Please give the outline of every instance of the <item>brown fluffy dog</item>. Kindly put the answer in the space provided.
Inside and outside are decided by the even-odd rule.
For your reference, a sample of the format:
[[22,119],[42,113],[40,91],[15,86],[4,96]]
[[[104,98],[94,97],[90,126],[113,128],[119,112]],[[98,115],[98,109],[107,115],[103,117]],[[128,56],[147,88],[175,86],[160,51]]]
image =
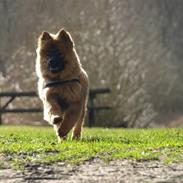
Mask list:
[[39,78],[38,85],[39,96],[43,103],[44,111],[44,119],[54,126],[59,139],[65,139],[69,131],[73,128],[72,138],[77,139],[81,136],[81,132],[82,126],[85,116],[87,104],[88,90],[88,77],[81,64],[78,56],[75,49],[74,43],[72,39],[70,34],[63,29],[62,29],[56,34],[51,34],[47,32],[43,32],[40,36],[38,42],[37,54],[36,65],[36,72]]

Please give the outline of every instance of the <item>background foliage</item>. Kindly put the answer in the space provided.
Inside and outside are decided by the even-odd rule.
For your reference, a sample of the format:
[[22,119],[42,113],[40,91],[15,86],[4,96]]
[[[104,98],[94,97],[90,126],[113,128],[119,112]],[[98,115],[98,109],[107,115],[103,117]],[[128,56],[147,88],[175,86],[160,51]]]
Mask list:
[[[91,88],[104,87],[111,87],[112,93],[108,96],[100,98],[99,103],[106,104],[114,108],[110,113],[102,113],[101,119],[104,123],[96,124],[99,125],[137,127],[144,127],[153,126],[163,121],[168,125],[169,121],[181,116],[183,109],[182,65],[183,51],[182,13],[183,3],[181,0],[152,0],[94,0],[90,1],[82,0],[55,0],[51,1],[47,0],[0,0],[0,37],[1,41],[0,52],[0,69],[2,73],[2,78],[0,75],[0,87],[1,91],[7,91],[11,90],[22,91],[36,90],[35,61],[36,54],[35,53],[38,35],[44,30],[56,33],[60,28],[65,27],[72,35],[76,43],[76,47],[84,67],[87,71],[89,75]],[[22,105],[18,100],[15,105]],[[175,125],[181,125],[181,122]]]

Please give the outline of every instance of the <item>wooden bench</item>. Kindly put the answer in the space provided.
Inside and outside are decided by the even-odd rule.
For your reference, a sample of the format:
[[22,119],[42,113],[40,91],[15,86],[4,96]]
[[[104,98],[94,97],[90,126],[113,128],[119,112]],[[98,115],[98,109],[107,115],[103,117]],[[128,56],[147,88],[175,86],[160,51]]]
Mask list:
[[[32,108],[16,108],[10,109],[9,110],[8,105],[12,102],[17,98],[22,97],[38,97],[36,92],[32,91],[34,92],[0,92],[0,124],[2,124],[2,115],[5,113],[29,113],[42,112],[42,110],[43,109],[34,107]],[[92,127],[95,121],[96,110],[97,111],[103,110],[107,110],[112,109],[108,106],[95,106],[95,102],[94,102],[98,94],[105,94],[110,93],[110,90],[107,88],[103,88],[99,89],[91,89],[89,92],[88,111],[88,126],[91,127]],[[9,99],[3,104],[2,105],[1,99],[5,97]]]

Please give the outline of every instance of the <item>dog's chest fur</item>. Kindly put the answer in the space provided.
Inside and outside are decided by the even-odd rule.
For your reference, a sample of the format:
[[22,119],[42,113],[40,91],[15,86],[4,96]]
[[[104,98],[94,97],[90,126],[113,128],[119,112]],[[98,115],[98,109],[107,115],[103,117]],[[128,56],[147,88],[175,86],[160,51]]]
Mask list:
[[56,101],[57,101],[62,110],[67,110],[69,108],[70,104],[67,100],[68,99],[66,99],[60,94],[59,93],[56,97]]
[[45,97],[47,101],[54,100],[59,104],[62,110],[66,110],[70,107],[69,106],[80,101],[81,99],[81,87],[80,83],[74,82],[76,83],[68,83],[60,87],[53,87],[45,89],[42,90],[46,90],[45,95],[46,93],[46,97]]

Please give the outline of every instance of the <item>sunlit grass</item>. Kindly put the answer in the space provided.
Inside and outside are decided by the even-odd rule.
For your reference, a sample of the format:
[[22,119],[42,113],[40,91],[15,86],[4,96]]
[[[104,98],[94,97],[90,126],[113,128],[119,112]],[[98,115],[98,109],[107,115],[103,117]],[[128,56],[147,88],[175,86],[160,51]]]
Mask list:
[[72,163],[76,163],[96,157],[106,160],[109,160],[117,158],[129,158],[139,160],[160,160],[166,162],[171,162],[182,161],[183,157],[182,155],[183,151],[183,129],[116,129],[94,128],[90,129],[85,127],[82,140],[78,141],[72,141],[69,139],[58,144],[56,136],[52,128],[48,127],[37,127],[15,126],[0,126],[0,154],[8,158],[9,161],[19,165],[19,164],[23,165],[27,163],[46,163],[58,161],[64,161]]

